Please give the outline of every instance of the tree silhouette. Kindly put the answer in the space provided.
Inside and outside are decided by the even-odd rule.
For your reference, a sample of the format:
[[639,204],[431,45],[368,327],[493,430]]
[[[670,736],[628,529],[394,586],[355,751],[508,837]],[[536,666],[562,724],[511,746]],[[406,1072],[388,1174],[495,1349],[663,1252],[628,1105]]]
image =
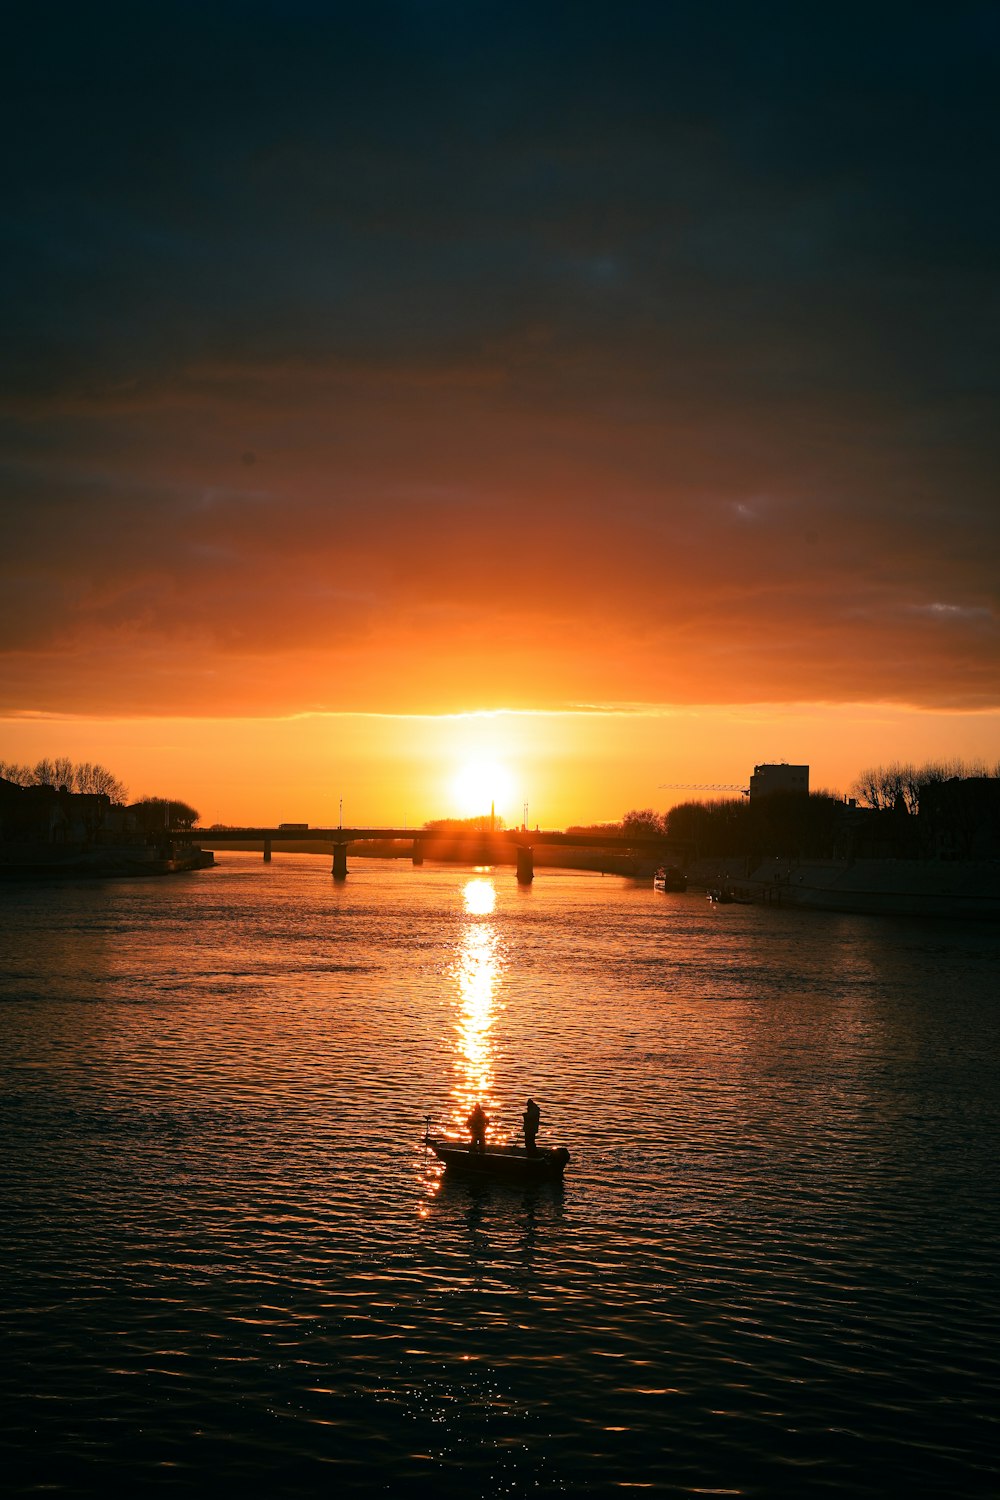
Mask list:
[[99,763],[83,762],[75,767],[75,789],[79,794],[104,795],[109,797],[112,803],[123,805],[127,800],[127,788],[105,767]]
[[643,809],[630,809],[623,817],[621,828],[624,836],[638,838],[652,838],[664,836],[664,820],[654,808]]
[[197,810],[179,799],[170,799],[159,797],[145,796],[135,805],[134,810],[138,826],[149,833],[161,832],[170,827],[186,828],[190,829],[198,820],[200,815]]
[[0,776],[5,780],[22,787],[28,787],[35,784],[34,771],[30,766],[13,762],[0,760]]

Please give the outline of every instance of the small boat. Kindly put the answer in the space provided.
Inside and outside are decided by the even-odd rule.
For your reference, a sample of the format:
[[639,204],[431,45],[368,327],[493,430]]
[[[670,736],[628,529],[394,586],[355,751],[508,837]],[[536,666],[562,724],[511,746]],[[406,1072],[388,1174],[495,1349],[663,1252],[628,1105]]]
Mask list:
[[449,1140],[432,1136],[428,1131],[425,1135],[425,1142],[447,1169],[459,1175],[513,1182],[560,1181],[571,1156],[566,1148],[537,1148],[530,1152],[524,1147],[513,1145],[496,1145],[474,1149],[469,1142]]
[[718,888],[707,891],[708,899],[714,904],[731,904],[735,901],[735,897],[732,891],[727,888]]
[[654,890],[663,891],[687,891],[687,878],[683,872],[675,866],[662,866],[655,872],[653,882]]

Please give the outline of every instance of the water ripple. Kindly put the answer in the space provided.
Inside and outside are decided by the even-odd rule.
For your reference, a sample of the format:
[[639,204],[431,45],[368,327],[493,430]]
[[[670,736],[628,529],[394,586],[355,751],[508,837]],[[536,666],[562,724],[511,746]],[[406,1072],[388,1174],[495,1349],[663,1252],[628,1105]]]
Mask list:
[[[9,959],[0,978],[2,1053],[4,1431],[11,1494],[182,1493],[460,1495],[606,1494],[637,1489],[660,1496],[991,1496],[998,1492],[997,1070],[996,949],[988,933],[744,909],[724,920],[698,897],[664,900],[625,880],[544,872],[528,893],[503,874],[360,863],[338,888],[321,860],[230,856],[203,879],[3,893]],[[424,1115],[459,1126],[473,1097],[484,1097],[499,1137],[514,1138],[528,1093],[543,1102],[543,1131],[566,1142],[573,1157],[564,1187],[482,1187],[449,1181],[421,1144]]]

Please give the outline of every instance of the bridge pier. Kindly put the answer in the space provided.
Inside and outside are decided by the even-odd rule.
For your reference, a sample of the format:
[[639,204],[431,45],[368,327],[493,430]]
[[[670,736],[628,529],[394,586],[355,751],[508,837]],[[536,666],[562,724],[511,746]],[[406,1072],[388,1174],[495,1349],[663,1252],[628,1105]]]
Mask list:
[[263,842],[263,861],[269,864],[272,860],[272,842],[270,838],[265,838]]
[[333,848],[333,857],[332,872],[334,879],[343,880],[347,878],[347,843],[335,842]]
[[523,885],[531,884],[534,878],[533,859],[533,849],[529,846],[517,845],[517,883]]
[[424,850],[423,841],[414,839],[412,843],[412,865],[419,866],[424,863]]

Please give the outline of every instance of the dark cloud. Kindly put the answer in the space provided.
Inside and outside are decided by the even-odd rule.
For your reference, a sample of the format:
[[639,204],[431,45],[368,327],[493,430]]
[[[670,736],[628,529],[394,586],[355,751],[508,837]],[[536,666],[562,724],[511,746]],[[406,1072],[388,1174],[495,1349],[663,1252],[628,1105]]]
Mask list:
[[[3,99],[4,337],[0,352],[3,629],[9,708],[151,695],[191,708],[228,661],[325,653],[336,665],[319,697],[332,705],[381,691],[413,646],[439,665],[413,671],[412,682],[466,701],[485,680],[540,699],[895,695],[911,701],[995,702],[997,672],[997,207],[996,9],[736,5],[175,4],[20,11],[7,35],[11,77]],[[643,639],[665,599],[672,634],[699,663]],[[274,674],[294,701],[299,673]]]

